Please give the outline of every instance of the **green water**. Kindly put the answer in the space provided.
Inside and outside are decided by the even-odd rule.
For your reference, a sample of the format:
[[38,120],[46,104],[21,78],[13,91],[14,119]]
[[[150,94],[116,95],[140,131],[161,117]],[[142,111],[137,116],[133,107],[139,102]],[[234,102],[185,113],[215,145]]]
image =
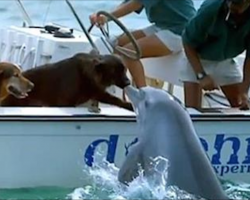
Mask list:
[[[28,188],[14,189],[10,189],[0,190],[0,199],[3,200],[32,200],[36,199],[45,200],[55,200],[70,199],[67,195],[73,192],[75,188],[69,188],[47,187],[40,187],[38,188]],[[230,198],[242,200],[243,199],[250,199],[250,184],[237,184],[232,182],[224,181],[222,184],[225,191]],[[101,187],[99,188],[92,189],[92,193],[88,199],[107,199],[107,196],[102,196],[102,193],[104,190],[103,186],[101,189]],[[137,199],[144,199],[144,198],[137,196],[139,197],[134,197]]]
[[67,195],[67,194],[71,193],[74,189],[75,188],[68,188],[48,187],[40,187],[38,188],[28,188],[14,189],[10,189],[0,190],[0,199],[3,200],[24,200],[22,199],[28,200],[32,200],[36,199],[47,200],[66,199]]

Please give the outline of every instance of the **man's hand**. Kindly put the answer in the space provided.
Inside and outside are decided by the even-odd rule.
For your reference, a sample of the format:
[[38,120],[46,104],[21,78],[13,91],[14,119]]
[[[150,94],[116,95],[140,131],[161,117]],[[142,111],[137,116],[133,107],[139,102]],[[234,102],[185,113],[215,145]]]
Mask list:
[[217,89],[219,89],[217,85],[214,81],[210,75],[206,75],[204,78],[199,81],[199,83],[202,89],[209,91]]
[[239,109],[242,110],[249,110],[250,108],[250,104],[248,96],[245,92],[244,94],[241,95],[241,100]]
[[99,27],[99,26],[103,26],[107,21],[107,17],[103,15],[96,16],[98,15],[95,13],[89,16],[89,17],[91,24],[94,24]]

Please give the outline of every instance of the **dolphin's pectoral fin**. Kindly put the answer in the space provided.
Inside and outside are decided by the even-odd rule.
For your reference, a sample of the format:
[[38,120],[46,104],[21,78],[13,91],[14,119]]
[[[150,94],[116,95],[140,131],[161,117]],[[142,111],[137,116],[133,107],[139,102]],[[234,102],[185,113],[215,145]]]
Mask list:
[[126,168],[128,169],[126,170],[120,170],[119,174],[118,175],[118,180],[122,183],[126,185],[127,185],[131,182],[137,177],[138,177],[139,173],[139,165],[136,163],[137,164]]
[[139,174],[140,167],[141,161],[140,157],[141,159],[140,145],[137,144],[132,147],[131,148],[126,158],[119,171],[118,176],[118,180],[122,183],[127,184],[135,179]]

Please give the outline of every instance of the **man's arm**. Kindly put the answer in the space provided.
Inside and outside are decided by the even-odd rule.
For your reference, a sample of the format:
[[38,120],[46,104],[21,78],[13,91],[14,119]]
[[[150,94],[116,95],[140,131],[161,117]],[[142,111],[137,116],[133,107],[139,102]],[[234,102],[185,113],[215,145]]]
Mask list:
[[199,81],[200,86],[205,90],[210,90],[217,89],[218,87],[212,78],[208,75],[206,75],[205,71],[203,68],[197,49],[201,47],[206,48],[204,45],[206,42],[208,30],[211,26],[213,26],[214,21],[214,17],[217,13],[215,12],[204,4],[199,10],[194,18],[191,19],[184,30],[183,35],[182,33],[182,38],[184,49],[186,56],[192,67],[194,72],[196,75]]
[[[138,0],[130,0],[128,1],[123,3],[118,6],[114,11],[110,12],[113,15],[117,18],[119,18],[129,14],[134,11],[137,11],[143,8],[143,7],[142,3]],[[107,17],[103,15],[97,16],[96,12],[95,14],[94,12],[93,14],[89,16],[89,17],[91,24],[96,24],[98,26],[105,24],[108,20],[108,18]]]
[[[140,14],[143,9],[144,6],[142,6],[133,12],[136,12],[134,13]],[[128,1],[134,1],[132,0],[125,0],[116,8],[120,8],[123,4],[130,2]],[[142,5],[141,1],[139,0],[135,0],[138,2]]]
[[183,32],[182,37],[183,44],[185,52],[186,55],[196,74],[204,71],[198,54],[197,52],[197,48],[198,48],[205,43],[207,37],[207,33],[209,28],[213,23],[213,21],[215,13],[214,14],[211,10],[207,10],[210,8],[205,6],[205,2],[198,11],[195,17],[190,20]]
[[202,73],[204,72],[204,70],[200,61],[200,60],[199,56],[197,52],[193,47],[189,45],[184,43],[184,45],[183,43],[184,49],[186,56],[194,70],[195,74]]
[[115,10],[111,12],[111,14],[118,18],[122,17],[131,13],[135,11],[141,10],[143,7],[143,5],[139,2],[141,1],[133,0],[128,0],[130,1],[126,1],[119,5]]
[[205,27],[203,27],[204,22],[200,16],[196,16],[195,18],[190,21],[183,33],[182,37],[183,45],[186,56],[192,67],[196,75],[199,73],[204,73],[204,70],[201,63],[198,53],[196,49],[206,40],[206,31],[207,31]]

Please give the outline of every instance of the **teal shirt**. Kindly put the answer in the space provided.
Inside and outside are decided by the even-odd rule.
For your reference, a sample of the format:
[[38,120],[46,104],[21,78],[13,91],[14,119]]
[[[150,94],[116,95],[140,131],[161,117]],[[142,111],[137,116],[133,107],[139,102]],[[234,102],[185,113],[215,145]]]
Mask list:
[[182,34],[183,43],[189,45],[194,48],[202,59],[216,61],[221,61],[226,59],[233,58],[244,52],[246,49],[247,53],[247,57],[250,57],[250,7],[244,14],[247,20],[243,21],[241,25],[236,26],[230,25],[226,22],[226,18],[228,9],[225,4],[223,0],[205,0],[198,11],[196,16],[190,20]]
[[147,17],[150,22],[155,24],[158,27],[162,29],[167,29],[179,35],[181,35],[184,28],[189,20],[195,15],[196,11],[192,0],[135,0],[139,2],[144,6]]

